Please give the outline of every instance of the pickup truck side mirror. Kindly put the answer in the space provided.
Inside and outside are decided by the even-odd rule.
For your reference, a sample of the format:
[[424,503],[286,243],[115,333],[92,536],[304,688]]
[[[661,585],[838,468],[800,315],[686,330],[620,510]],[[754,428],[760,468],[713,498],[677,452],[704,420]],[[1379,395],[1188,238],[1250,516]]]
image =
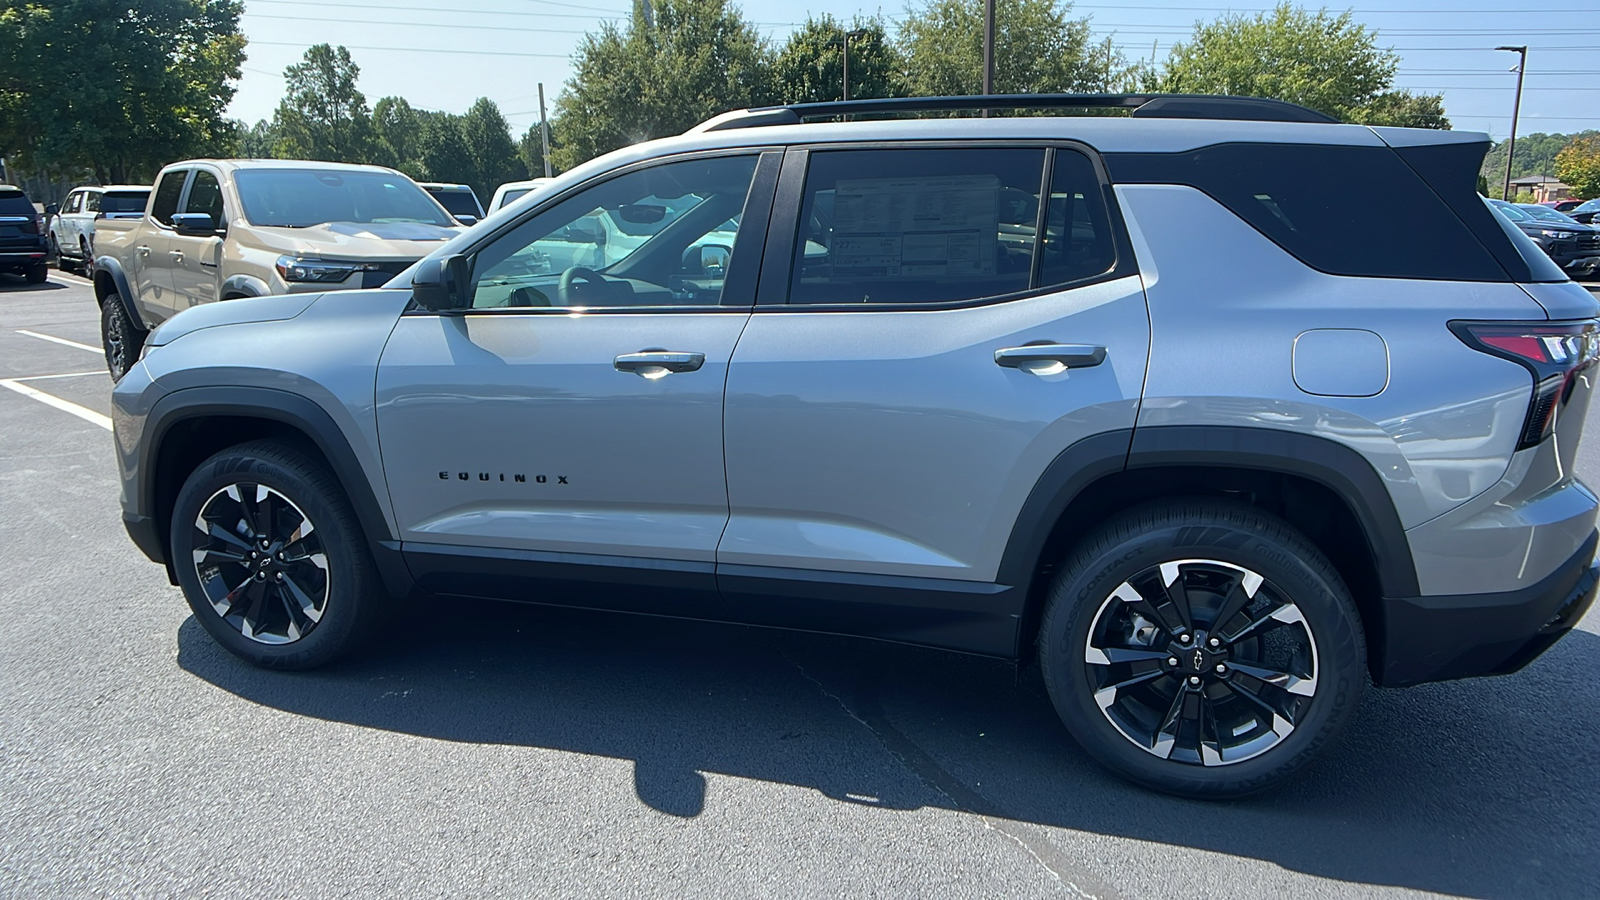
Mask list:
[[176,232],[181,235],[192,236],[213,236],[217,230],[217,225],[211,215],[203,213],[178,213],[171,216],[171,222]]
[[412,278],[413,299],[419,307],[432,311],[445,311],[470,307],[469,282],[470,275],[466,257],[458,254],[422,260]]
[[459,223],[469,227],[476,224],[479,220],[479,217],[470,214],[456,215],[455,217]]

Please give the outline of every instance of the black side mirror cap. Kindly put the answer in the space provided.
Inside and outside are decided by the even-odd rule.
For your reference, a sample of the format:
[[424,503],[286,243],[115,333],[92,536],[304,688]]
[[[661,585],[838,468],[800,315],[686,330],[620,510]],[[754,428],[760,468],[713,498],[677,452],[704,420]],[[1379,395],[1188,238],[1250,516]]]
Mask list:
[[468,292],[469,273],[466,256],[455,254],[436,258],[424,259],[418,265],[412,279],[413,300],[419,307],[433,311],[443,311],[466,308],[471,304]]
[[189,236],[211,236],[217,233],[217,224],[209,214],[199,213],[178,213],[171,216],[171,223],[178,234]]

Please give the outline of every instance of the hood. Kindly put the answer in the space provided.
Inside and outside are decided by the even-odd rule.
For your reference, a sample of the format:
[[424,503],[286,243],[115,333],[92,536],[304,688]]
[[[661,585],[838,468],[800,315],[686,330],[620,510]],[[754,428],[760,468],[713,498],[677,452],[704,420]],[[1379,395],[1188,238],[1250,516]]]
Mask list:
[[187,334],[206,328],[226,325],[285,320],[298,316],[321,295],[316,293],[305,293],[245,298],[202,304],[181,311],[158,326],[146,337],[145,346],[159,347]]
[[465,230],[459,226],[438,226],[414,222],[366,223],[333,222],[302,228],[267,226],[248,226],[259,245],[280,253],[341,259],[372,260],[414,260],[430,253],[442,244]]
[[1579,224],[1572,224],[1537,220],[1535,221],[1523,221],[1514,223],[1520,228],[1531,235],[1536,235],[1543,231],[1566,231],[1581,234],[1593,234],[1600,230],[1591,225]]

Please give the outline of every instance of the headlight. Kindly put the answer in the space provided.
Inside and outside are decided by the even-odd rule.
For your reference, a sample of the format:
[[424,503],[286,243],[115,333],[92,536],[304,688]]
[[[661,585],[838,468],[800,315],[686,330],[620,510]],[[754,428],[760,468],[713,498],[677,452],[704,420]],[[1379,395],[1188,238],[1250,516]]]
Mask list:
[[1575,233],[1570,231],[1542,230],[1540,232],[1541,236],[1557,239],[1569,239],[1573,237]]
[[377,270],[377,266],[373,264],[349,261],[314,259],[306,259],[285,255],[278,258],[275,267],[281,278],[287,282],[340,282],[357,272]]

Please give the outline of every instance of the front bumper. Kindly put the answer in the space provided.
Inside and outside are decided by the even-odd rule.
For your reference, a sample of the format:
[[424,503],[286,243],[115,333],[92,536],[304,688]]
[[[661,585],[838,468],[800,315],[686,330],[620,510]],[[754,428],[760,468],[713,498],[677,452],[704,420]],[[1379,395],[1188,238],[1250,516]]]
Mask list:
[[1539,583],[1521,590],[1506,593],[1389,599],[1383,601],[1371,672],[1377,684],[1394,687],[1483,675],[1507,674],[1523,668],[1568,632],[1593,604],[1600,581],[1600,565],[1595,559],[1598,534],[1591,534],[1574,556]]

